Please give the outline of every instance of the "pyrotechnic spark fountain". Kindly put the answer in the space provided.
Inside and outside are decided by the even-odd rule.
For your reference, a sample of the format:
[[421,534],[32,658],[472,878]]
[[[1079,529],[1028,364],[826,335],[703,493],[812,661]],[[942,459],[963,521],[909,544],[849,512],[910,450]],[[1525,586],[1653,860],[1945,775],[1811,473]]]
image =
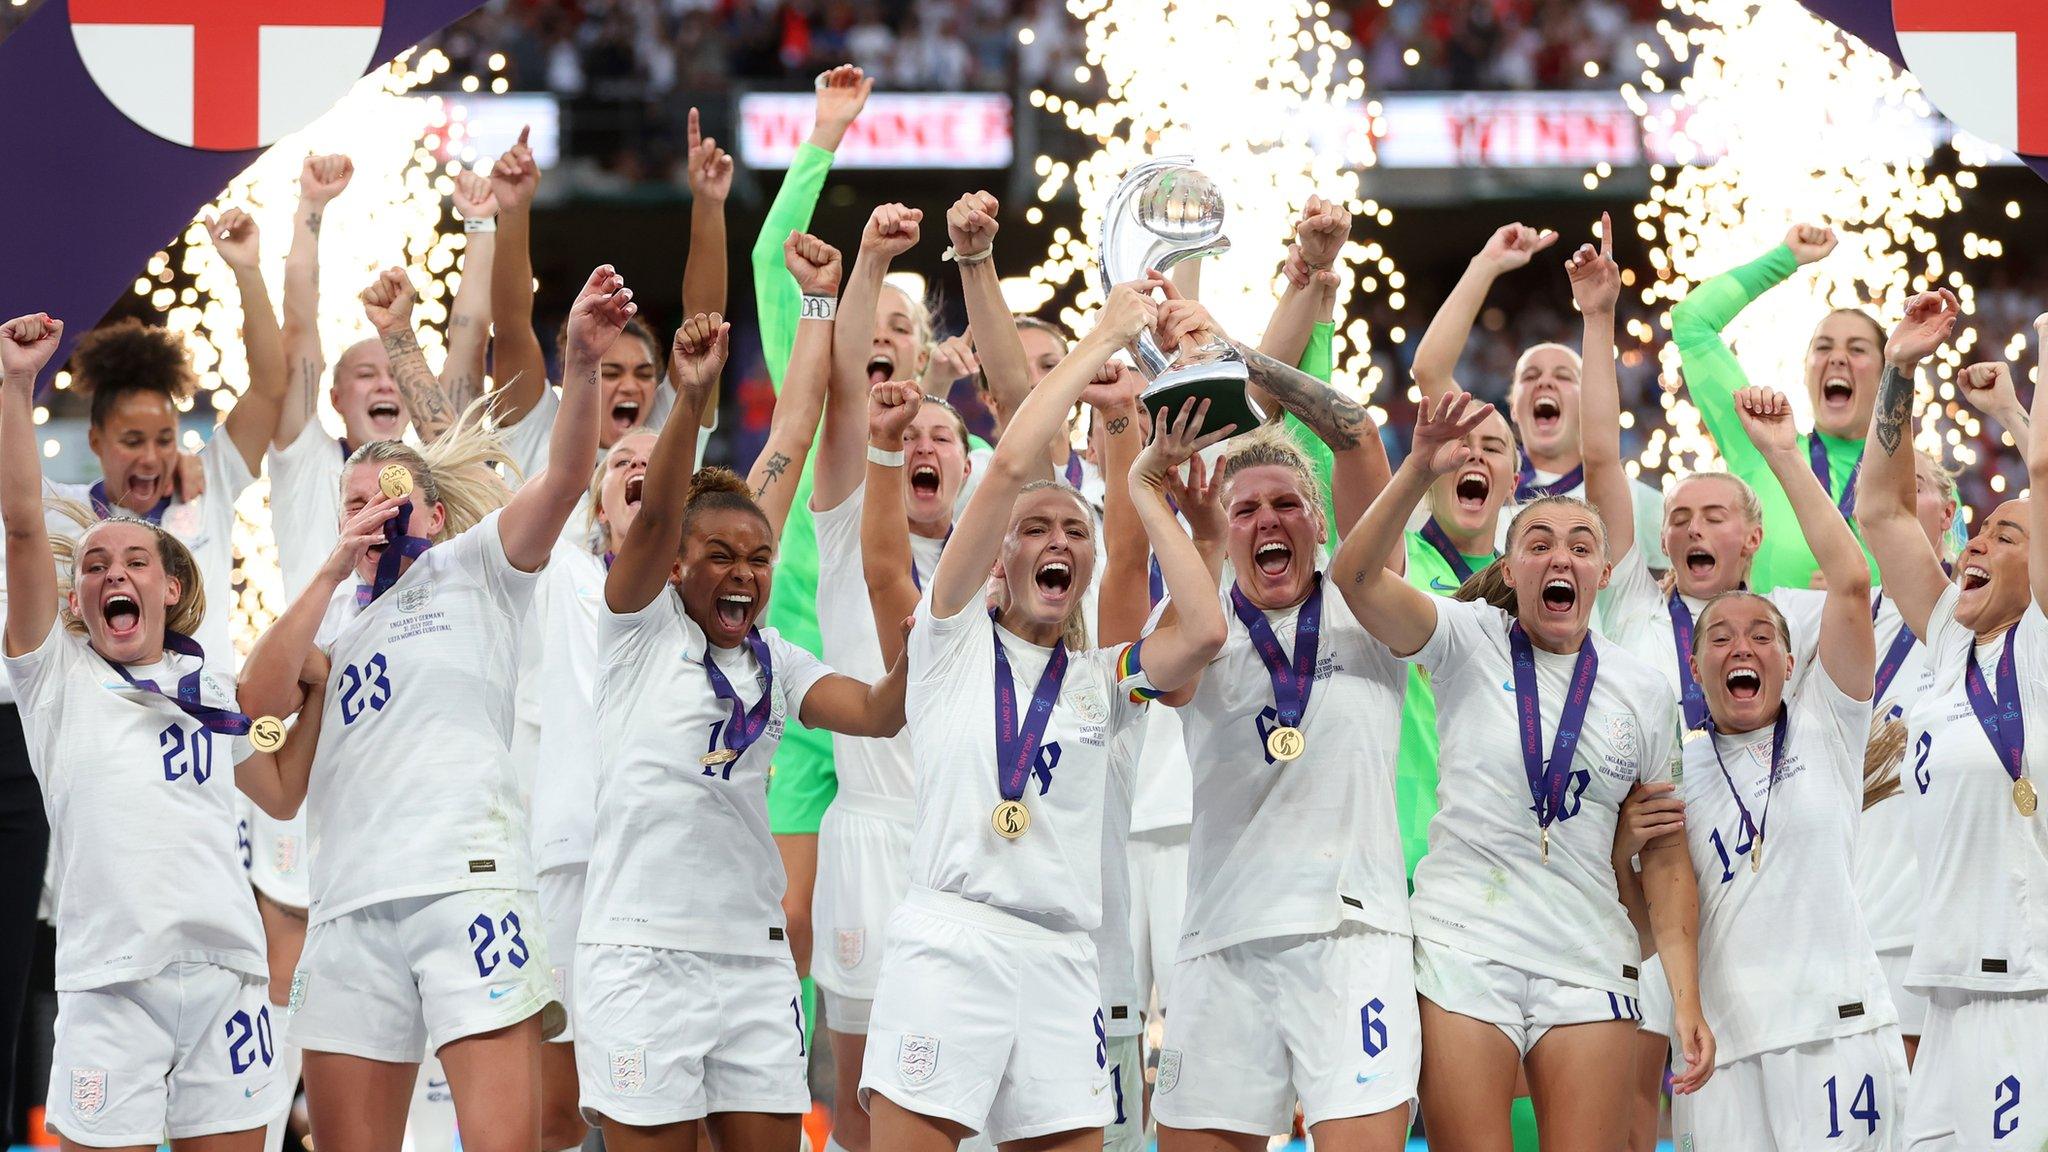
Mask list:
[[[232,274],[204,235],[203,218],[237,206],[254,216],[262,236],[262,270],[275,307],[281,308],[285,256],[290,243],[301,160],[310,153],[344,153],[354,161],[353,180],[327,211],[320,252],[320,335],[329,361],[351,343],[375,335],[355,298],[382,268],[398,265],[411,271],[422,294],[413,314],[431,365],[444,351],[443,329],[460,274],[455,270],[464,241],[462,233],[439,231],[456,171],[479,158],[463,144],[461,122],[447,117],[440,98],[408,95],[411,90],[449,67],[441,52],[429,51],[372,73],[321,120],[276,144],[231,183],[184,231],[181,246],[153,256],[134,290],[163,312],[169,329],[182,334],[204,392],[211,392],[214,408],[224,414],[248,386],[247,361],[239,349],[243,317]],[[260,478],[238,501],[236,643],[244,649],[284,606],[267,501],[268,481]],[[340,428],[322,388],[319,408],[330,428]],[[187,449],[197,447],[197,434],[187,433]]]
[[[1841,234],[1839,248],[1742,313],[1727,334],[1751,381],[1786,390],[1803,420],[1810,418],[1801,365],[1812,329],[1830,308],[1864,306],[1890,325],[1909,295],[1936,285],[1953,288],[1967,313],[1974,311],[1972,288],[1938,248],[1933,225],[1963,208],[1960,191],[1977,183],[1967,167],[1952,178],[1929,170],[1935,146],[1919,124],[1934,114],[1912,77],[1790,0],[1664,0],[1689,26],[1663,20],[1658,27],[1671,58],[1690,67],[1667,113],[1652,113],[1643,92],[1662,92],[1658,53],[1648,44],[1639,50],[1646,67],[1641,84],[1624,84],[1621,91],[1639,116],[1668,115],[1680,153],[1680,166],[1654,168],[1651,196],[1634,210],[1638,236],[1651,243],[1652,272],[1641,298],[1649,306],[1675,303],[1700,282],[1765,252],[1795,223],[1821,221]],[[1921,383],[1941,403],[1925,405],[1919,442],[1966,466],[1976,461],[1964,433],[1975,433],[1976,419],[1956,406],[1953,378],[1975,335],[1966,330]],[[1669,435],[1653,433],[1643,465],[1711,466],[1716,453],[1689,401],[1667,393]],[[1661,342],[1667,384],[1678,377],[1678,354],[1664,333],[1635,320],[1629,334],[1642,343]],[[1972,232],[1964,238],[1964,258],[2001,255],[1999,241]],[[1963,150],[1964,164],[1983,164],[1983,150]]]
[[[1068,11],[1083,24],[1087,62],[1076,78],[1098,69],[1107,85],[1108,99],[1091,106],[1038,90],[1030,102],[1062,117],[1069,127],[1100,145],[1095,153],[1074,166],[1041,154],[1036,163],[1038,200],[1049,203],[1071,185],[1082,207],[1081,229],[1057,228],[1047,258],[1010,289],[1010,300],[1026,304],[1048,300],[1056,290],[1081,279],[1074,302],[1060,319],[1080,329],[1101,303],[1095,245],[1107,197],[1128,170],[1151,156],[1187,154],[1218,183],[1227,203],[1226,229],[1235,250],[1203,263],[1200,297],[1228,332],[1254,343],[1271,312],[1282,250],[1302,205],[1311,193],[1345,202],[1354,215],[1353,239],[1345,248],[1337,315],[1346,317],[1354,293],[1383,292],[1392,308],[1402,309],[1404,277],[1372,234],[1392,223],[1391,211],[1359,196],[1359,178],[1341,149],[1315,147],[1310,136],[1325,126],[1343,127],[1345,106],[1366,102],[1362,66],[1344,58],[1350,38],[1328,24],[1329,6],[1320,0],[1274,0],[1250,5],[1237,0],[1068,0]],[[1382,373],[1369,359],[1372,331],[1360,315],[1342,324],[1336,358],[1336,382],[1366,397],[1380,384]]]

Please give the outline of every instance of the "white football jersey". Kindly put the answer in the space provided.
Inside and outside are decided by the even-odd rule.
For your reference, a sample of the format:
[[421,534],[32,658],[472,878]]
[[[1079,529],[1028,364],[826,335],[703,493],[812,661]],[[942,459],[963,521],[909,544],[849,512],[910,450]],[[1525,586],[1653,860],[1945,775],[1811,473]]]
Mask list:
[[[1672,782],[1679,757],[1677,704],[1658,671],[1594,633],[1599,665],[1561,809],[1550,827],[1548,864],[1540,854],[1539,826],[1523,762],[1509,635],[1512,616],[1490,605],[1438,599],[1436,629],[1412,660],[1429,672],[1438,707],[1440,809],[1430,824],[1428,852],[1417,867],[1411,909],[1414,935],[1560,981],[1635,997],[1639,943],[1620,900],[1611,858],[1620,805],[1634,783]],[[1542,755],[1547,762],[1577,655],[1536,651]]]
[[586,863],[590,858],[595,821],[599,742],[594,690],[600,667],[599,628],[607,570],[601,558],[579,549],[558,544],[541,576],[527,630],[539,628],[535,670],[529,673],[543,706],[537,710],[539,724],[532,788],[534,866],[540,871]]
[[[168,699],[132,686],[79,635],[56,623],[37,651],[4,661],[17,699],[31,766],[42,788],[50,829],[50,874],[57,905],[56,989],[71,992],[144,979],[177,962],[208,962],[260,979],[268,975],[263,933],[237,841],[235,761],[248,754],[246,742],[211,733]],[[198,661],[169,653],[159,665],[130,671],[173,694]],[[201,677],[201,701],[214,706],[233,708],[233,684],[209,667]]]
[[[1347,918],[1402,936],[1410,931],[1394,781],[1399,719],[1408,676],[1406,666],[1361,626],[1338,590],[1324,582],[1315,677],[1301,722],[1305,751],[1293,762],[1277,761],[1267,751],[1267,736],[1278,724],[1272,680],[1226,590],[1220,594],[1228,627],[1226,643],[1204,671],[1194,698],[1180,710],[1187,757],[1193,768],[1193,821],[1189,850],[1189,890],[1178,955],[1183,960],[1256,939],[1334,931]],[[1296,651],[1298,607],[1263,613],[1284,653]]]
[[340,492],[348,450],[317,418],[307,420],[300,434],[285,448],[270,447],[266,459],[271,482],[270,503],[283,589],[288,600],[296,597],[328,558],[338,541],[342,502]]
[[987,904],[1058,931],[1090,931],[1102,922],[1102,822],[1111,738],[1144,714],[1131,693],[1151,689],[1139,666],[1118,672],[1130,644],[1073,652],[1021,798],[1030,813],[1030,827],[1014,841],[999,836],[992,826],[992,813],[1002,800],[996,763],[994,643],[1003,643],[1012,672],[1021,722],[1053,649],[1034,645],[997,626],[978,597],[949,619],[933,619],[928,588],[909,639],[908,725],[916,762],[916,825],[910,871],[912,884]]
[[1773,726],[1737,735],[1696,737],[1684,745],[1680,793],[1685,803],[1687,839],[1699,887],[1700,1000],[1716,1041],[1716,1067],[1757,1054],[1857,1033],[1897,1022],[1886,979],[1856,899],[1853,870],[1854,838],[1862,801],[1862,762],[1870,715],[1869,702],[1851,699],[1819,668],[1787,700],[1786,742],[1774,786],[1771,782]]
[[713,661],[749,711],[762,698],[762,670],[748,647],[713,649],[672,588],[635,613],[600,612],[599,647],[603,661],[596,690],[600,747],[596,832],[590,859],[579,942],[770,957],[789,955],[781,904],[786,878],[767,820],[766,793],[772,760],[788,718],[799,714],[804,696],[832,670],[770,629],[761,632],[773,671],[767,728],[737,759],[707,764],[704,757],[725,748],[732,705],[715,694],[705,660]]
[[[1994,695],[2005,635],[1983,644],[1954,618],[1959,587],[1951,585],[1929,615],[1927,645],[1932,685],[1908,711],[1909,741],[1904,770],[1923,884],[1922,911],[1905,984],[1912,989],[1948,988],[2009,993],[2048,991],[2048,815],[2021,816],[2013,803],[2012,782],[1967,700],[1964,661],[1975,659]],[[2025,748],[2026,776],[2039,789],[2048,789],[2048,620],[2037,603],[2030,603],[2016,627],[2017,678],[2028,737]]]
[[[812,511],[818,554],[816,613],[824,658],[836,671],[872,683],[886,674],[866,582],[860,532],[865,487],[859,487],[834,509]],[[908,729],[886,740],[833,734],[833,766],[840,791],[900,802],[907,813],[915,796],[915,776]],[[945,540],[910,534],[914,568],[920,583],[935,571]]]
[[[187,546],[200,570],[207,608],[204,619],[194,638],[202,645],[208,666],[221,680],[231,679],[240,662],[232,643],[232,620],[236,599],[233,581],[233,532],[236,521],[235,502],[254,481],[240,452],[223,428],[216,427],[199,453],[207,489],[196,500],[172,502],[162,515],[160,526]],[[91,485],[52,484],[48,485],[52,493],[91,509]],[[64,519],[64,534],[75,535],[79,530],[74,522]]]
[[332,663],[307,803],[312,859],[310,920],[315,924],[381,901],[479,888],[534,889],[528,821],[507,747],[512,731],[520,633],[539,575],[518,571],[506,557],[495,511],[471,529],[422,553],[386,593],[363,608],[352,583],[338,588],[318,638]]
[[1130,831],[1137,833],[1190,826],[1193,816],[1193,771],[1185,742],[1184,729],[1179,710],[1167,706],[1147,709],[1136,774]]

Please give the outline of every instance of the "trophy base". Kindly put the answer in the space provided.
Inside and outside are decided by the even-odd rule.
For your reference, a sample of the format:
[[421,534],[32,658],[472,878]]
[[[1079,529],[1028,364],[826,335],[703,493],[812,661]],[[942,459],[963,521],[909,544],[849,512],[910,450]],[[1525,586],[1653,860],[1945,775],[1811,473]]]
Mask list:
[[1235,424],[1233,436],[1253,431],[1266,420],[1266,413],[1248,394],[1248,369],[1243,361],[1235,358],[1182,367],[1162,373],[1141,394],[1141,403],[1157,426],[1161,420],[1172,421],[1189,399],[1207,399],[1210,405],[1203,423],[1203,431],[1210,432]]

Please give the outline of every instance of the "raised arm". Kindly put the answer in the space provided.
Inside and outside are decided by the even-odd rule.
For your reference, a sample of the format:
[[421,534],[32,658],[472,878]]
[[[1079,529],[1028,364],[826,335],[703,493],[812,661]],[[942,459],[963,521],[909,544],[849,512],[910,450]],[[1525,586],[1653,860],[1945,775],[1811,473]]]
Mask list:
[[[1747,439],[1757,447],[1792,506],[1803,538],[1813,553],[1826,583],[1817,657],[1836,686],[1855,699],[1866,699],[1874,689],[1876,654],[1870,607],[1871,582],[1862,547],[1827,491],[1822,488],[1799,449],[1790,401],[1775,390],[1751,387],[1739,391],[1733,399]],[[1913,467],[1910,444],[1906,449],[1905,466],[1910,475]]]
[[[2039,495],[2029,501],[2029,546],[2030,584],[2036,607],[2048,612],[2048,431],[2036,432],[2029,430],[2026,457],[2030,489]],[[2031,421],[2032,427],[2041,427],[2048,418],[2048,314],[2042,314],[2034,322],[2039,369],[2034,397],[2036,419]]]
[[1158,308],[1149,294],[1157,280],[1114,287],[1094,329],[1029,394],[994,451],[989,468],[955,527],[932,580],[931,601],[935,616],[952,618],[978,596],[999,554],[1013,504],[1021,488],[1035,473],[1051,438],[1064,432],[1066,415],[1110,356],[1156,320]]
[[599,360],[637,310],[632,292],[609,264],[595,268],[572,307],[567,327],[561,405],[550,431],[548,467],[524,482],[499,517],[499,532],[508,561],[520,571],[533,572],[543,567],[567,520],[585,494],[596,461],[600,416]]
[[[872,354],[880,292],[891,260],[918,243],[922,211],[891,203],[876,207],[864,228],[859,249],[839,303],[832,354],[833,402],[828,407],[819,457],[813,472],[813,506],[827,509],[836,507],[863,481],[862,440],[865,430],[867,365]],[[895,365],[898,374],[913,368],[909,365]]]
[[1885,363],[1860,466],[1854,514],[1864,542],[1878,565],[1883,585],[1914,634],[1925,641],[1930,613],[1949,583],[1937,553],[1915,516],[1915,459],[1911,425],[1917,367],[1950,335],[1961,311],[1954,295],[1944,289],[1914,296],[1907,302],[1906,313],[1885,344]]
[[456,174],[453,203],[458,216],[462,219],[465,238],[460,280],[449,315],[446,356],[438,379],[451,406],[459,413],[482,394],[485,375],[485,355],[490,339],[492,294],[491,285],[495,261],[499,206],[490,179],[466,170]]
[[887,673],[872,685],[842,674],[832,674],[817,682],[807,693],[799,709],[799,719],[807,727],[858,737],[887,738],[898,734],[906,721],[904,706],[907,684],[906,664],[903,655],[905,627],[891,629],[897,640]]
[[1966,366],[1957,378],[1959,396],[1968,404],[2001,426],[2012,444],[2024,452],[2027,448],[2031,433],[2032,421],[2027,408],[2018,399],[2009,365],[2002,361],[1988,361]]
[[1437,620],[1436,598],[1408,584],[1397,571],[1387,567],[1389,557],[1402,548],[1406,523],[1437,478],[1455,471],[1473,458],[1473,451],[1462,439],[1493,412],[1493,407],[1456,390],[1420,404],[1413,445],[1403,464],[1342,543],[1329,566],[1330,581],[1365,628],[1400,657],[1418,652],[1435,632]]
[[870,596],[871,610],[883,659],[893,664],[902,653],[904,638],[897,624],[915,610],[921,593],[913,573],[914,558],[903,500],[905,467],[901,464],[904,434],[922,405],[923,394],[916,384],[902,381],[886,381],[873,384],[866,407],[867,445],[861,527],[863,574]]
[[[757,501],[767,514],[774,535],[779,539],[798,487],[798,481],[817,434],[831,368],[834,320],[820,316],[801,320],[784,384],[775,406],[769,436],[747,478]],[[785,243],[786,265],[807,296],[829,299],[837,296],[842,260],[837,250],[809,234],[794,234]],[[708,398],[717,396],[716,386],[708,391]]]
[[22,656],[42,646],[57,618],[58,581],[44,517],[42,472],[34,422],[34,395],[37,378],[54,354],[63,334],[63,324],[44,313],[15,318],[0,326],[0,523],[4,523],[7,589],[4,651],[10,656]]
[[958,264],[968,319],[968,330],[976,335],[972,352],[988,385],[993,403],[1006,413],[1015,414],[1031,388],[1026,353],[1002,293],[993,253],[994,241],[999,228],[997,199],[984,190],[962,195],[947,212],[946,225],[954,261]]
[[252,717],[271,716],[281,718],[299,712],[307,701],[306,681],[324,682],[323,660],[315,646],[318,629],[335,591],[353,577],[370,546],[385,543],[384,524],[396,514],[399,502],[381,495],[345,517],[335,546],[324,563],[278,618],[260,635],[244,661],[237,684],[240,708]]
[[[1316,325],[1332,321],[1340,278],[1334,267],[1350,234],[1351,216],[1341,203],[1311,195],[1295,225],[1296,240],[1289,247],[1282,271],[1286,282],[1260,341],[1259,351],[1282,363],[1300,364]],[[1254,396],[1264,406],[1265,397]]]
[[1824,258],[1839,242],[1832,230],[1810,225],[1794,225],[1783,243],[1753,261],[1701,283],[1671,309],[1671,335],[1681,354],[1684,383],[1694,404],[1729,468],[1739,474],[1750,473],[1762,463],[1753,447],[1744,439],[1733,406],[1734,393],[1750,383],[1722,333],[1738,314],[1765,292],[1789,278],[1798,267]]
[[[816,80],[816,113],[811,137],[798,150],[770,206],[750,254],[756,302],[757,319],[766,366],[773,382],[780,387],[799,321],[799,288],[783,270],[782,245],[789,233],[807,231],[837,146],[863,107],[874,83],[858,68],[844,64],[820,74]],[[855,409],[864,410],[866,381],[862,375],[860,398]]]
[[[1167,478],[1204,449],[1230,433],[1229,427],[1203,436],[1202,427],[1209,401],[1190,401],[1168,420],[1155,421],[1151,441],[1130,468],[1128,487],[1176,611],[1143,640],[1141,664],[1153,686],[1163,693],[1180,689],[1199,676],[1225,643],[1227,627],[1212,578],[1200,552],[1176,518],[1166,498]],[[1143,587],[1142,577],[1131,582]]]
[[1514,223],[1499,228],[1468,266],[1427,327],[1417,347],[1411,370],[1414,380],[1425,399],[1435,399],[1457,388],[1454,372],[1492,284],[1501,274],[1527,266],[1533,257],[1556,242],[1557,233]]
[[297,722],[287,729],[283,745],[270,752],[256,751],[235,765],[235,786],[269,817],[287,821],[297,814],[307,794],[324,711],[321,705],[327,672],[327,659],[315,649],[308,661],[305,675],[319,678],[298,684],[303,699],[316,705],[312,708],[299,707]]
[[461,413],[439,379],[428,368],[412,322],[412,312],[417,292],[406,271],[395,267],[387,269],[360,295],[367,317],[379,336],[390,362],[394,382],[402,394],[415,430],[422,443],[431,443],[450,427]]
[[[713,138],[702,136],[698,110],[693,106],[688,113],[687,179],[692,194],[690,244],[683,275],[682,298],[685,315],[726,313],[728,286],[726,208],[733,180],[734,160]],[[706,428],[716,427],[718,396],[714,392],[708,409],[699,417]]]
[[327,204],[346,187],[352,175],[352,162],[344,155],[309,156],[302,162],[299,203],[293,217],[293,234],[285,262],[282,334],[288,387],[271,442],[280,449],[294,442],[317,411],[319,383],[325,367],[318,326],[318,250],[320,231]]
[[718,386],[719,374],[729,352],[730,326],[714,316],[695,316],[686,321],[674,336],[668,377],[677,389],[676,405],[649,455],[641,506],[618,549],[606,581],[606,603],[615,612],[635,612],[652,602],[666,585],[681,548],[683,519],[694,465],[701,410]]
[[208,237],[232,271],[243,312],[242,335],[250,382],[221,425],[252,475],[260,473],[265,450],[278,431],[287,388],[285,351],[277,318],[259,268],[259,232],[255,220],[236,207],[205,221]]
[[1149,569],[1150,552],[1145,525],[1134,502],[1130,471],[1143,449],[1142,415],[1138,399],[1145,382],[1141,374],[1121,360],[1106,361],[1085,395],[1103,432],[1101,469],[1104,485],[1102,516],[1102,566],[1097,581],[1097,639],[1103,646],[1137,641],[1151,612]]
[[498,233],[489,283],[494,333],[492,376],[495,386],[494,416],[500,425],[517,424],[539,403],[548,384],[544,354],[533,326],[533,279],[530,246],[530,213],[540,174],[528,143],[529,130],[523,128],[517,141],[494,164],[489,178],[498,204]]
[[1565,263],[1574,298],[1583,318],[1581,401],[1581,448],[1587,497],[1603,518],[1611,557],[1620,558],[1636,545],[1634,501],[1621,457],[1620,399],[1615,362],[1615,310],[1620,288],[1619,271],[1612,257],[1612,217],[1602,212],[1600,247],[1584,244]]

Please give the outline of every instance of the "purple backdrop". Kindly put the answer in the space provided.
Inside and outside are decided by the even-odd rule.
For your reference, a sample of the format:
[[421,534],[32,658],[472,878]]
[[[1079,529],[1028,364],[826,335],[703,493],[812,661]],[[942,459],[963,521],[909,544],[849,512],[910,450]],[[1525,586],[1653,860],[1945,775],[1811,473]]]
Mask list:
[[[70,343],[92,327],[129,288],[149,257],[183,229],[260,151],[208,152],[184,147],[156,137],[131,122],[102,96],[79,59],[69,30],[67,0],[49,0],[0,46],[0,106],[15,129],[5,162],[0,164],[0,217],[14,221],[0,254],[0,319],[43,310],[67,323],[66,344],[55,361],[62,364]],[[387,0],[385,25],[376,58],[381,64],[477,7],[482,0]]]

